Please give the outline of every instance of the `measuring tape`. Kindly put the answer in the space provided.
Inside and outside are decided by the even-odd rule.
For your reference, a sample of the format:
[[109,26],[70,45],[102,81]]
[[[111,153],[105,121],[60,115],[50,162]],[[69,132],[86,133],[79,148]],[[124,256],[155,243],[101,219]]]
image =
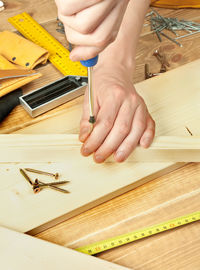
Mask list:
[[23,11],[23,13],[17,15],[9,18],[8,21],[22,34],[28,39],[47,50],[50,54],[49,59],[52,64],[64,75],[72,75],[87,76],[87,71],[86,67],[82,66],[80,62],[72,62],[69,57],[70,52],[60,43],[52,36],[27,13]]
[[200,211],[187,215],[174,219],[155,225],[125,234],[121,235],[105,240],[94,243],[90,245],[84,246],[76,249],[77,251],[91,255],[93,255],[104,251],[130,243],[159,233],[169,230],[200,220]]

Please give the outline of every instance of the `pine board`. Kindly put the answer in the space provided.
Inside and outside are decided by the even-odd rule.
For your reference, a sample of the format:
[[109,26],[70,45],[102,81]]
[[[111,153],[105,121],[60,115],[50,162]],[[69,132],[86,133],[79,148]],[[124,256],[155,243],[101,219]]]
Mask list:
[[[63,162],[68,157],[74,156],[74,159],[80,160],[80,150],[82,143],[78,140],[78,136],[73,134],[58,134],[36,135],[9,134],[11,135],[0,135],[0,147],[1,151],[0,162],[38,162],[38,156],[40,162]],[[126,161],[126,163],[131,162],[171,162],[200,162],[200,136],[160,136],[154,138],[154,140],[150,147],[147,149],[137,146],[135,150],[131,154]],[[115,163],[115,161],[111,155],[104,163]],[[94,162],[90,157],[87,162],[91,164]]]
[[[5,181],[1,181],[0,198],[1,205],[0,218],[1,225],[9,227],[22,232],[30,231],[34,233],[82,212],[103,202],[127,191],[183,165],[182,164],[166,163],[126,163],[120,164],[112,163],[100,165],[92,163],[89,159],[81,157],[78,153],[72,152],[63,163],[51,163],[51,156],[48,163],[43,163],[39,162],[34,164],[18,164],[16,163],[0,165],[1,177]],[[137,90],[143,97],[147,103],[149,109],[157,123],[157,127],[156,134],[168,136],[190,136],[185,127],[186,125],[196,137],[200,134],[200,108],[199,104],[200,94],[199,66],[200,60],[198,60],[180,68],[138,84],[136,86]],[[56,171],[61,172],[63,178],[72,181],[67,187],[71,191],[71,195],[61,194],[51,190],[45,190],[37,195],[33,194],[29,186],[18,172],[19,167],[31,167],[41,169],[48,171]],[[69,130],[77,128],[76,117],[72,117],[76,110],[70,110],[70,118],[67,113],[62,113],[62,122],[65,130],[69,126]],[[39,130],[37,125],[31,127],[33,132],[34,128],[42,133],[49,125],[49,120],[56,131],[56,126],[59,116],[58,118],[50,119],[39,124]],[[80,109],[81,104],[76,104],[75,108]]]
[[57,269],[62,270],[66,269],[79,270],[85,269],[92,270],[128,270],[128,268],[123,267],[82,253],[50,243],[46,241],[40,240],[36,238],[0,227],[0,253],[1,269],[8,270],[21,270],[25,269],[34,270],[45,270],[43,269],[53,270]]

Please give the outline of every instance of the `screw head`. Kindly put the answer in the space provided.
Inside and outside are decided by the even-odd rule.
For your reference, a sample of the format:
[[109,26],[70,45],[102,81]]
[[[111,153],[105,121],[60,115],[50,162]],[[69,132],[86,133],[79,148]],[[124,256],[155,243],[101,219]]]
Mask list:
[[57,173],[55,173],[55,179],[58,179],[59,178],[59,174]]

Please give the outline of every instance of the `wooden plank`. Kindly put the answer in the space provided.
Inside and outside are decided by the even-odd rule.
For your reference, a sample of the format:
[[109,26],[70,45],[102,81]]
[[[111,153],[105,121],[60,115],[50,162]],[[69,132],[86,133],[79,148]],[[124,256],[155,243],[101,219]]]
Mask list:
[[[65,220],[81,213],[103,202],[130,190],[172,170],[183,165],[179,163],[174,165],[171,163],[153,163],[150,167],[148,163],[128,163],[118,164],[114,163],[100,164],[96,164],[81,156],[77,159],[78,152],[73,150],[70,155],[66,156],[65,162],[61,163],[55,163],[51,162],[51,157],[47,163],[39,162],[39,155],[38,162],[32,163],[23,163],[19,162],[11,163],[0,163],[0,175],[2,180],[0,183],[0,203],[2,207],[0,214],[0,225],[22,232],[27,232],[34,234],[46,229]],[[40,169],[38,170],[57,172],[61,175],[60,180],[68,180],[71,182],[63,187],[71,192],[69,194],[63,194],[50,189],[46,189],[37,194],[34,194],[32,188],[19,172],[19,168],[27,168],[25,167]],[[41,176],[36,174],[28,173],[33,181],[36,178],[42,181],[47,182],[51,181],[48,176]]]
[[[0,147],[1,151],[0,162],[37,162],[39,157],[39,162],[63,162],[68,158],[70,158],[72,152],[78,155],[73,157],[78,161],[79,160],[81,143],[79,141],[77,135],[58,135],[60,134],[52,135],[28,135],[14,134],[12,135],[0,135]],[[137,147],[127,160],[127,162],[200,162],[200,137],[160,136],[155,138],[151,146],[147,150],[141,147]],[[106,162],[114,162],[113,157],[106,159]],[[88,158],[88,167],[92,160]]]
[[56,269],[63,270],[69,267],[74,270],[90,269],[103,270],[127,270],[129,269],[97,258],[80,253],[76,251],[53,244],[36,238],[12,231],[6,228],[0,227],[0,255],[1,265],[2,269],[7,270],[20,270],[25,269],[36,270],[42,270],[46,269],[51,270]]
[[[40,237],[52,242],[67,246],[70,242],[77,246],[118,234],[130,228],[137,229],[163,220],[184,214],[188,211],[192,211],[199,210],[199,164],[190,164],[184,168],[159,179],[153,181],[141,187],[114,199],[80,215],[70,219],[40,234]],[[185,227],[179,231],[152,238],[129,245],[129,247],[123,247],[101,255],[108,260],[116,261],[135,269],[143,269],[154,270],[163,268],[167,270],[171,270],[172,265],[176,268],[185,270],[194,269],[198,269],[200,264],[199,257],[200,248],[199,229],[199,224],[194,224],[194,226]],[[31,119],[19,105],[13,112],[0,126],[0,133],[10,132],[22,128],[27,127],[25,132],[30,133],[40,133],[40,128],[46,133],[58,132],[62,133],[69,132],[78,132],[79,116],[79,111],[75,118],[75,124],[69,123],[70,119],[67,115],[73,116],[73,108],[77,109],[82,107],[73,102],[66,106],[61,106],[51,112],[47,113],[46,121],[44,115],[37,119]],[[198,58],[199,44],[199,35],[194,36],[184,42],[184,47],[180,48],[167,40],[160,44],[155,36],[150,35],[146,38],[141,37],[137,54],[137,63],[134,82],[138,82],[144,79],[144,62],[150,62],[152,72],[157,72],[161,65],[156,61],[152,55],[153,51],[161,46],[163,47],[172,68],[182,65]],[[168,12],[167,16],[174,16],[176,12],[180,12],[180,18],[194,20],[198,19],[199,11],[190,9],[177,11],[171,10],[159,9],[160,14]],[[54,76],[55,70],[48,70],[49,64],[44,68],[45,76],[41,79]],[[52,22],[52,29],[55,37],[64,37],[55,31],[56,26],[55,22]],[[41,4],[36,1],[33,8]],[[57,126],[55,128],[53,118],[55,117]],[[180,135],[187,135],[187,131],[183,128],[182,131],[186,133]],[[82,99],[76,99],[81,105]],[[43,9],[38,9],[37,12],[43,12]],[[13,6],[13,15],[16,15],[15,11]],[[32,86],[28,85],[27,91]],[[179,204],[174,208],[174,203]],[[50,165],[49,169],[53,169]]]
[[[90,210],[53,227],[37,235],[39,238],[68,247],[73,249],[121,234],[136,230],[174,218],[200,210],[200,163],[191,163],[171,173],[156,179],[127,193],[113,199]],[[137,270],[158,270],[163,269],[167,270],[176,269],[188,270],[193,269],[199,269],[200,261],[200,221],[180,228],[151,237],[99,254],[98,257]]]
[[[78,151],[72,151],[64,163],[40,163],[38,158],[38,163],[28,165],[31,167],[46,170],[59,170],[65,179],[72,180],[69,189],[71,193],[68,197],[54,191],[46,190],[40,193],[36,197],[18,172],[19,167],[27,167],[27,164],[1,164],[0,168],[3,186],[0,190],[0,196],[1,205],[6,205],[10,215],[4,211],[0,211],[0,218],[4,223],[1,225],[9,226],[17,230],[25,232],[35,229],[41,230],[84,211],[133,188],[147,182],[176,168],[183,164],[165,163],[133,163],[129,162],[122,164],[111,163],[103,164],[95,164],[86,158],[80,156],[77,163]],[[157,123],[156,136],[191,136],[186,129],[186,125],[195,137],[200,134],[200,108],[199,104],[200,92],[199,68],[200,59],[181,68],[170,71],[162,76],[151,79],[136,85],[138,91],[146,101],[149,109]],[[60,124],[70,129],[77,128],[74,122],[75,117],[71,117],[77,112],[72,110],[69,118],[66,111],[66,120],[63,113]],[[35,123],[35,129],[41,133],[47,128],[49,123],[45,123],[43,127],[40,123],[40,129]],[[55,129],[59,119],[51,119],[51,128]],[[37,211],[29,211],[36,205]],[[44,206],[48,201],[48,209]],[[90,192],[82,192],[85,190],[90,190]],[[51,156],[48,161],[51,162]]]

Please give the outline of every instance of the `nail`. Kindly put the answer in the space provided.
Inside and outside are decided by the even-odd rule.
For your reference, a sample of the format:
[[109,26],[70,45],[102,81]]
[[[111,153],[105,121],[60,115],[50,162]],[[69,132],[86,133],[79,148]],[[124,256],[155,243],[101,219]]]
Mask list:
[[83,128],[80,132],[80,134],[79,138],[81,142],[84,142],[87,138],[91,131],[91,128]]
[[59,185],[63,185],[69,183],[69,181],[60,181],[58,182],[52,182],[43,184],[39,184],[39,187],[48,187],[53,185],[57,185],[55,186]]
[[[40,191],[40,186],[40,184],[42,188],[45,187],[47,187],[63,193],[68,193],[66,194],[70,193],[69,191],[58,187],[53,185],[50,185],[46,186],[46,183],[43,182],[38,180],[39,179],[36,179],[33,188],[34,193],[36,193]],[[38,191],[35,190],[39,189]],[[43,185],[45,186],[42,186]]]
[[41,174],[51,176],[55,178],[56,179],[60,178],[59,177],[59,174],[57,173],[54,174],[52,173],[42,171],[30,168],[25,168],[25,170],[33,173]]
[[30,178],[23,169],[20,168],[20,170],[19,168],[20,172],[28,182],[32,185],[33,185],[33,183]]
[[119,151],[117,152],[116,152],[115,156],[117,161],[120,162],[124,161],[125,159],[125,155],[123,151]]
[[[55,190],[56,190],[60,192],[67,193],[67,194],[70,193],[68,190],[63,189],[53,185],[48,187]],[[40,185],[41,184],[46,184],[44,182],[38,181]]]
[[81,151],[83,155],[87,156],[91,154],[91,151],[86,147],[82,147],[82,151]]
[[104,162],[105,158],[100,155],[95,155],[94,158],[97,163],[101,163]]
[[70,59],[73,61],[77,61],[78,60],[77,55],[70,53]]
[[35,179],[34,183],[33,184],[33,192],[35,193],[39,193],[41,190],[40,186],[39,188],[39,183],[38,179]]
[[151,139],[147,137],[143,139],[141,143],[141,146],[145,148],[148,148],[150,144],[151,140]]

